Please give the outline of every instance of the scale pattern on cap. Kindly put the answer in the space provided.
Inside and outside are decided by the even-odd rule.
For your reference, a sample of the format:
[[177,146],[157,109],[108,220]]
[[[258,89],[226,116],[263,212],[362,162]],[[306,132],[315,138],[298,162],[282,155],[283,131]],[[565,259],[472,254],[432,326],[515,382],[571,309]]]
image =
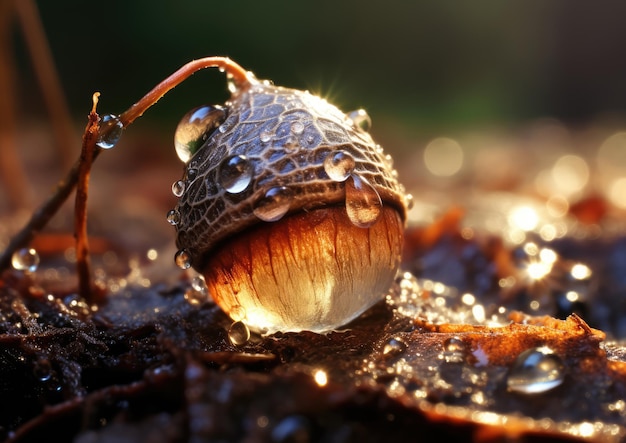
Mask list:
[[[257,223],[264,223],[254,213],[254,206],[270,188],[286,187],[290,197],[289,213],[344,203],[345,199],[345,183],[331,180],[324,169],[324,161],[328,155],[342,150],[355,159],[354,173],[367,180],[379,193],[384,204],[392,204],[406,220],[407,197],[403,186],[398,183],[390,158],[370,136],[337,108],[323,99],[308,92],[275,86],[262,81],[235,93],[227,104],[228,116],[186,165],[184,174],[185,190],[175,208],[181,216],[176,226],[178,248],[187,250],[191,254],[192,266],[199,270],[203,265],[205,255],[221,241]],[[252,170],[252,177],[249,185],[240,193],[230,193],[219,184],[220,163],[234,155],[244,156]]]

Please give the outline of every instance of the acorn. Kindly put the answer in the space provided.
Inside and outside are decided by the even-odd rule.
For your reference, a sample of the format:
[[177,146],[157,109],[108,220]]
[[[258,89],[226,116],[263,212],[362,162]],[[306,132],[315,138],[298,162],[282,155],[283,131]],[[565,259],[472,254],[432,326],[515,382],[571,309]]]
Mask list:
[[404,229],[410,197],[398,180],[390,158],[369,134],[370,119],[363,110],[345,114],[322,98],[308,92],[276,86],[267,81],[259,81],[249,72],[246,80],[231,88],[232,97],[222,106],[202,106],[191,111],[180,121],[175,136],[177,154],[186,164],[183,177],[171,187],[180,201],[168,215],[168,221],[176,227],[176,262],[183,270],[192,267],[204,276],[212,298],[233,321],[242,321],[252,330],[263,333],[309,330],[319,332],[334,330],[350,322],[382,298],[391,285],[400,263]]

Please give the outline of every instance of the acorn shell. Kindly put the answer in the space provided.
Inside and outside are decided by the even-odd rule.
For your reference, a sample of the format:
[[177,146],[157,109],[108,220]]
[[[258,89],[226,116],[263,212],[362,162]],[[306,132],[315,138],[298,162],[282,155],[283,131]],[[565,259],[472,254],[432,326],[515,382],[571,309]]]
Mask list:
[[[208,260],[208,255],[219,244],[258,223],[277,220],[285,215],[325,207],[346,204],[346,186],[350,179],[373,187],[384,205],[389,205],[397,210],[402,221],[406,220],[407,198],[403,186],[398,183],[390,158],[367,132],[337,108],[323,99],[308,92],[274,86],[266,82],[259,82],[236,92],[226,104],[228,116],[190,160],[186,166],[183,179],[185,191],[180,197],[176,210],[179,214],[176,243],[179,249],[188,252],[194,269],[203,270]],[[343,152],[354,160],[354,166],[347,171],[346,177],[330,177],[325,166],[328,156]]]

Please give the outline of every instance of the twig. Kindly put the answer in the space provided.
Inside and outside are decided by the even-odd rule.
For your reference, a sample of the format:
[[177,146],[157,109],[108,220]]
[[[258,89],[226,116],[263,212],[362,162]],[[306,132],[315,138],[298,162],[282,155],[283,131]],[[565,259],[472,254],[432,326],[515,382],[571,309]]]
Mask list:
[[64,167],[71,166],[73,155],[70,149],[77,137],[75,132],[70,114],[57,73],[36,5],[32,0],[15,0],[14,3],[17,16],[19,20],[34,68],[51,121],[57,147],[60,152]]
[[97,148],[96,143],[98,136],[100,119],[96,111],[98,101],[99,93],[97,92],[93,94],[93,104],[92,109],[88,117],[88,122],[84,132],[79,167],[78,181],[76,190],[74,220],[75,226],[76,248],[77,270],[79,282],[79,294],[89,303],[95,302],[93,295],[91,283],[91,265],[89,253],[87,226],[87,207],[89,180],[91,168]]
[[[166,93],[198,70],[211,67],[217,67],[227,72],[236,86],[243,89],[255,82],[253,76],[247,73],[242,67],[225,57],[206,57],[186,64],[159,84],[120,116],[120,120],[125,128],[129,125],[162,97]],[[31,217],[27,225],[14,236],[0,258],[0,272],[10,266],[12,254],[20,248],[25,247],[48,222],[67,198],[78,182],[80,166],[80,160],[72,166],[64,180],[58,183],[57,187],[50,197]],[[93,154],[92,162],[95,161],[101,150],[97,148]]]

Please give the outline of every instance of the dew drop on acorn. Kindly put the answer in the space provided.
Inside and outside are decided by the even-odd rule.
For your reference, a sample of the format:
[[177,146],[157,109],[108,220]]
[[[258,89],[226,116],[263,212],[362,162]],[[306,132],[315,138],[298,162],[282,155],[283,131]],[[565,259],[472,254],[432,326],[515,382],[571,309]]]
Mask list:
[[348,113],[348,118],[353,122],[354,126],[362,130],[367,132],[371,129],[372,123],[371,119],[367,112],[363,109],[359,109]]
[[186,186],[185,182],[182,180],[178,180],[172,184],[172,191],[173,195],[177,197],[181,197],[184,193]]
[[193,156],[206,140],[211,133],[226,119],[226,112],[223,107],[217,106],[205,105],[194,109],[185,114],[177,126],[174,137],[174,143],[176,152],[181,161],[186,162]]
[[291,128],[292,133],[298,135],[302,134],[304,131],[305,127],[303,123],[299,121],[295,121],[297,122],[292,123]]
[[340,150],[340,151],[329,153],[325,159],[323,164],[325,172],[331,180],[338,182],[343,182],[351,175],[355,167],[355,160],[350,154]]
[[185,249],[183,249],[178,251],[175,255],[175,262],[177,266],[181,269],[185,270],[190,268],[191,266],[191,254]]
[[103,149],[111,149],[116,145],[121,137],[124,127],[118,116],[110,114],[102,118],[100,123],[98,137],[96,143],[97,146]]
[[178,225],[180,221],[180,214],[178,210],[173,209],[168,212],[168,213],[166,218],[169,223],[174,226]]
[[16,251],[12,256],[12,264],[13,268],[19,271],[30,272],[35,272],[38,267],[40,262],[40,258],[36,250],[32,248],[23,248]]
[[467,349],[467,344],[460,338],[455,336],[447,339],[444,343],[444,349],[443,356],[444,360],[448,363],[460,363],[464,361]]
[[382,209],[382,201],[380,196],[376,190],[365,178],[352,174],[346,182],[346,208],[348,217],[352,223],[356,226],[364,228],[369,227],[375,223],[380,217]]
[[220,163],[218,173],[218,180],[220,184],[228,193],[235,194],[242,192],[247,189],[251,182],[253,177],[253,167],[244,155],[235,155],[226,158]]
[[281,219],[288,211],[292,201],[292,194],[288,187],[280,186],[282,187],[274,187],[269,189],[262,198],[258,200],[254,206],[253,212],[255,216],[264,221],[271,222]]
[[241,321],[234,321],[231,325],[228,331],[228,336],[229,340],[233,345],[237,346],[241,346],[248,342],[250,338],[250,331],[247,325]]
[[560,357],[553,352],[550,348],[543,346],[542,347],[532,348],[525,351],[520,354],[511,368],[507,380],[507,386],[510,391],[525,394],[539,394],[550,390],[562,384],[565,376],[565,367]]
[[271,133],[267,131],[262,131],[260,134],[260,141],[263,143],[268,143],[272,138],[272,133]]

